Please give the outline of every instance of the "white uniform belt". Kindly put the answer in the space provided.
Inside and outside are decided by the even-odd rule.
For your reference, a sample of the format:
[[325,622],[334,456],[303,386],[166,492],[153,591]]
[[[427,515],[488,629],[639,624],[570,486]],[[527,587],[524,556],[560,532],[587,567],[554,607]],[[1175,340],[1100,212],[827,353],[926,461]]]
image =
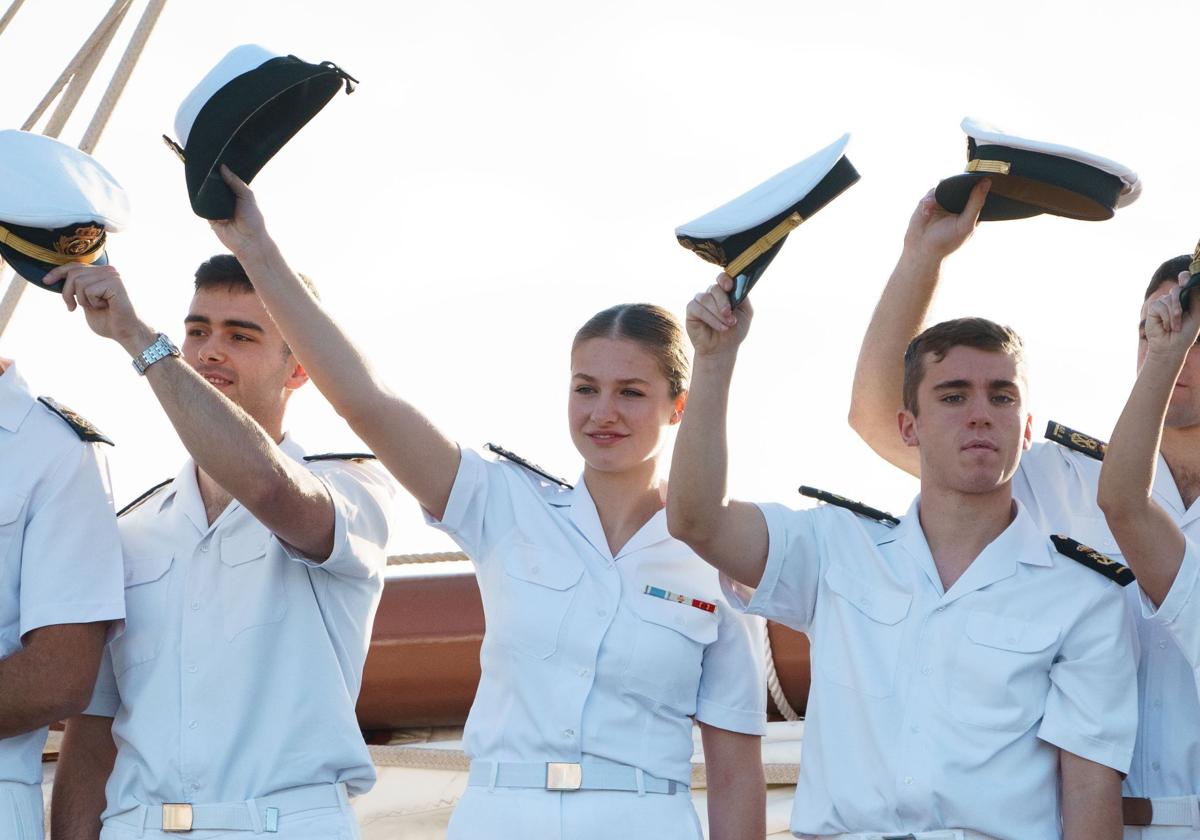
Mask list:
[[622,791],[673,795],[678,789],[686,789],[687,785],[675,781],[657,778],[633,766],[597,759],[590,759],[583,763],[555,762],[495,762],[480,760],[471,760],[468,781],[471,786],[542,789],[556,791],[591,790]]
[[848,833],[829,836],[821,835],[820,840],[996,840],[992,836],[968,829],[940,829],[908,833],[877,833],[873,832],[857,833]]
[[1124,824],[1128,826],[1184,826],[1200,830],[1200,797],[1194,796],[1141,798],[1125,797],[1123,803]]
[[258,798],[239,802],[217,803],[165,803],[139,806],[108,818],[128,825],[166,831],[219,830],[241,830],[259,832],[278,832],[278,819],[310,810],[338,807],[345,797],[343,783],[314,785],[292,788]]

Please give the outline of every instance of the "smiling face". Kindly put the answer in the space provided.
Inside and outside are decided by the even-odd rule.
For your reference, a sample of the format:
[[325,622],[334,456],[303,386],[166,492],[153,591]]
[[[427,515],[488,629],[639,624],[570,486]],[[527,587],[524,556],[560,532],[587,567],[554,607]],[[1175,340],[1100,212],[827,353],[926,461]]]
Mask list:
[[307,376],[286,346],[280,333],[256,294],[233,287],[216,286],[199,289],[192,300],[185,322],[186,336],[181,349],[185,360],[204,378],[258,421],[271,436],[277,439],[281,436],[282,420],[287,401],[293,391],[307,381]]
[[572,440],[590,469],[614,473],[655,466],[665,443],[668,429],[680,421],[686,396],[671,397],[669,384],[654,356],[638,342],[623,338],[597,337],[578,342],[571,353],[571,388],[568,404],[568,415]]
[[[1186,428],[1200,425],[1200,347],[1193,346],[1189,351],[1185,362],[1172,393],[1164,423],[1166,428]],[[1173,279],[1162,283],[1150,296],[1142,307],[1139,323],[1139,338],[1137,364],[1139,372],[1144,364],[1147,351],[1147,344],[1144,333],[1144,323],[1146,308],[1150,301],[1168,293],[1177,283]]]
[[979,494],[996,490],[1010,481],[1018,466],[1022,451],[1031,445],[1033,420],[1025,408],[1025,378],[1015,357],[1007,353],[955,345],[938,359],[935,353],[926,353],[923,360],[924,375],[916,390],[917,414],[906,409],[899,413],[900,434],[908,446],[920,446],[922,491],[928,486],[965,494]]

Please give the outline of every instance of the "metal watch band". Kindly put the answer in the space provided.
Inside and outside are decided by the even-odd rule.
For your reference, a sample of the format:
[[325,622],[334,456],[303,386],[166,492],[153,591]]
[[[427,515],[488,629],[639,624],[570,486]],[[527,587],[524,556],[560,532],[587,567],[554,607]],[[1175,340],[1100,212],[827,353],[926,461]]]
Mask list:
[[130,361],[139,375],[145,375],[145,371],[153,364],[169,356],[180,356],[180,351],[164,333],[158,333],[155,341]]

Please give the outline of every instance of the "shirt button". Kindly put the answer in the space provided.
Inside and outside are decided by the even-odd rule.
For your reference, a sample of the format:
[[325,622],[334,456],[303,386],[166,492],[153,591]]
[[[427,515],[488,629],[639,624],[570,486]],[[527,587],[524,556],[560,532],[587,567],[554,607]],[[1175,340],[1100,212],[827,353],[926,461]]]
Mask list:
[[907,785],[911,785],[913,782],[913,778],[910,776],[908,776],[904,778],[904,784]]
[[569,728],[563,730],[563,734],[564,738],[570,739],[574,737],[574,730]]
[[581,677],[587,677],[589,674],[589,669],[585,668],[579,668],[577,674]]
[[1152,704],[1154,709],[1161,709],[1162,705],[1162,700],[1156,699]]
[[607,613],[606,609],[602,608],[598,608],[595,613],[600,617],[606,617]]
[[921,668],[921,672],[926,675],[931,674],[933,669],[932,666],[927,665]]
[[1154,761],[1151,766],[1154,771],[1159,771],[1161,766],[1160,762]]
[[540,572],[540,565],[535,564],[530,567],[530,572],[536,575]]
[[194,782],[190,785],[192,790],[197,790],[197,791],[201,789],[201,784],[198,782]]
[[1164,640],[1159,640],[1157,644],[1158,648],[1163,649],[1167,648],[1167,642]]
[[193,600],[190,606],[193,611],[198,611],[201,607],[201,602],[198,600]]
[[[198,721],[193,720],[188,723],[188,728],[192,730],[196,729],[198,726]],[[194,784],[193,787],[198,789],[198,785]]]
[[195,674],[198,670],[198,666],[194,664],[187,665],[187,672]]
[[208,552],[209,548],[208,544],[206,543],[199,546],[199,552],[203,554]]
[[914,734],[919,733],[920,731],[920,727],[916,725],[912,725],[910,728],[910,732]]
[[941,613],[939,612],[944,612],[945,608],[945,606],[938,606],[935,611]]

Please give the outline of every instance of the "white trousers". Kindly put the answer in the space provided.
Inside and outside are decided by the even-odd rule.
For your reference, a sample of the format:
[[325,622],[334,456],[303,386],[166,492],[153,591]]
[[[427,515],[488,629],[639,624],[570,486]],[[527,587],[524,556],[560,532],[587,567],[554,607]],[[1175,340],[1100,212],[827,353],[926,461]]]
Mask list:
[[42,793],[40,785],[30,785],[14,782],[0,782],[0,836],[6,840],[43,840],[44,815]]
[[682,787],[674,794],[647,794],[640,796],[635,792],[584,790],[562,792],[531,788],[490,788],[469,785],[453,812],[445,840],[615,840],[702,840],[703,835],[688,790]]

